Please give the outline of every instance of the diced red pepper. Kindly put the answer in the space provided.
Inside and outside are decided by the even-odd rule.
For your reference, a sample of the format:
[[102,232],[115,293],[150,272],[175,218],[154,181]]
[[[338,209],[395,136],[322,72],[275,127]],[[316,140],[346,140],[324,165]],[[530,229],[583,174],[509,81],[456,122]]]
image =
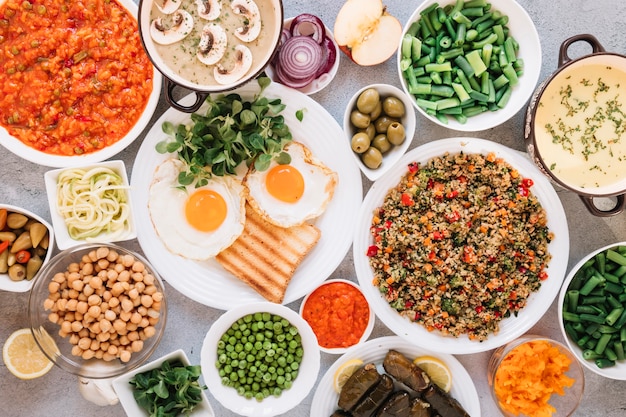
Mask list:
[[446,194],[446,198],[449,200],[453,199],[458,196],[459,192],[457,190],[453,190],[447,193]]
[[27,250],[20,250],[22,251],[18,251],[16,255],[16,262],[22,264],[26,264],[31,257],[31,256],[30,252]]
[[430,251],[428,255],[429,260],[434,260],[436,256],[436,255],[435,251]]
[[530,188],[534,185],[534,181],[532,179],[528,178],[524,178],[521,183],[524,188]]
[[403,193],[401,197],[401,204],[404,206],[412,206],[416,203],[413,200],[411,195],[407,193]]
[[461,217],[458,211],[453,211],[452,213],[448,213],[445,215],[446,219],[449,223],[452,223],[458,221],[460,218]]
[[409,172],[414,173],[418,172],[419,168],[419,164],[417,162],[413,162],[408,164],[408,168]]
[[438,231],[434,231],[432,235],[432,239],[435,240],[442,240],[444,237],[442,233]]
[[385,228],[386,229],[390,229],[390,228],[392,224],[393,223],[389,220],[387,220],[387,222],[386,220],[384,224]]
[[548,274],[544,271],[540,272],[538,276],[539,276],[539,279],[543,281],[547,279],[548,278]]
[[376,255],[378,253],[378,249],[376,245],[372,245],[368,247],[367,254],[368,257],[372,257]]

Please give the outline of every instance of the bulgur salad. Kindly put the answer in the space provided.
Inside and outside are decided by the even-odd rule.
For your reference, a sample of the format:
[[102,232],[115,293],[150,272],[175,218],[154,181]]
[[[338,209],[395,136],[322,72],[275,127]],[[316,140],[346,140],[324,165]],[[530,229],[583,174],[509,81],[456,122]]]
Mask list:
[[456,336],[465,334],[472,340],[482,341],[497,333],[501,319],[517,314],[526,304],[529,295],[539,289],[542,281],[548,278],[546,267],[550,257],[548,245],[554,236],[547,226],[546,212],[532,192],[533,179],[522,177],[516,169],[493,153],[485,155],[460,152],[433,158],[423,164],[411,163],[399,183],[388,192],[381,206],[374,210],[370,231],[373,239],[367,253],[374,275],[373,281],[389,304],[403,316],[423,325],[428,330]]

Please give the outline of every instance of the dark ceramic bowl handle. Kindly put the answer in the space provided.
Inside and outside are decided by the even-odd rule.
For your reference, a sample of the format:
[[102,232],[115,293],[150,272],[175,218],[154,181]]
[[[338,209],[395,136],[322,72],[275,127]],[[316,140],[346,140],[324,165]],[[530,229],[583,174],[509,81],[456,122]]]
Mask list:
[[625,198],[624,194],[620,194],[622,195],[615,196],[616,200],[615,206],[609,210],[600,210],[594,203],[594,197],[586,196],[578,195],[583,202],[588,210],[594,215],[600,217],[608,217],[613,216],[619,214],[623,212],[625,207]]
[[577,42],[582,41],[588,43],[592,48],[593,53],[601,52],[605,52],[604,47],[600,43],[593,35],[589,34],[579,34],[571,37],[565,40],[561,45],[559,52],[558,67],[561,67],[573,59],[568,56],[568,50],[571,45]]
[[165,96],[166,100],[170,106],[182,112],[189,113],[194,113],[202,106],[206,99],[210,95],[211,94],[197,91],[194,91],[196,98],[195,102],[189,106],[185,106],[176,101],[173,96],[173,92],[178,85],[165,77]]

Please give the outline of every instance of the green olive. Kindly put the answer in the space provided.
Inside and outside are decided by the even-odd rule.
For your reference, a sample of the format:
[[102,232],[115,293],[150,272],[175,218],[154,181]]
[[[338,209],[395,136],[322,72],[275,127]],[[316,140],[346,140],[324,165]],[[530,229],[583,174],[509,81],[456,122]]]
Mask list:
[[398,122],[394,122],[389,125],[386,135],[390,143],[397,146],[403,143],[406,137],[404,126]]
[[365,128],[370,124],[371,120],[369,115],[364,113],[357,110],[353,110],[350,116],[350,120],[353,126],[360,129],[364,129]]
[[371,146],[372,146],[377,149],[383,154],[387,153],[391,148],[391,144],[385,134],[377,134],[373,140],[372,139]]
[[396,97],[390,96],[391,97],[386,97],[383,101],[382,105],[384,113],[390,117],[399,118],[403,117],[405,113],[405,107],[402,101]]
[[394,122],[398,122],[398,120],[387,116],[384,116],[377,118],[375,122],[374,122],[377,133],[386,133],[387,130],[389,125]]
[[369,147],[361,156],[363,162],[365,166],[371,169],[377,169],[381,165],[383,158],[382,153],[377,149],[373,147]]
[[380,100],[379,94],[377,90],[373,88],[368,88],[359,95],[357,99],[356,106],[359,111],[363,113],[369,113],[373,111],[376,105]]
[[382,115],[382,102],[380,101],[378,101],[376,106],[373,111],[372,111],[369,113],[371,120],[375,120]]
[[369,148],[370,144],[370,139],[367,133],[363,132],[359,132],[352,136],[351,143],[351,147],[353,151],[360,154],[364,152]]
[[370,140],[371,140],[375,137],[376,133],[376,130],[374,124],[370,123],[365,129],[360,129],[359,132],[363,132],[367,134]]

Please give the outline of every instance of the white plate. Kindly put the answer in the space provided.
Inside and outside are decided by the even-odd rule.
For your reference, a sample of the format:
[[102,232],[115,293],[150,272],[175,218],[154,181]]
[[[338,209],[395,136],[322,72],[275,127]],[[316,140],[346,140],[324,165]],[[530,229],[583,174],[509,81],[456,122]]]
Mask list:
[[[334,63],[330,70],[303,87],[294,89],[308,95],[316,93],[320,91],[332,82],[336,75],[339,67],[341,52],[334,39],[332,31],[324,24],[326,35],[332,40],[335,50],[336,57]],[[280,82],[271,63],[265,69],[266,75],[279,84]],[[284,21],[284,28],[289,29],[294,18],[289,18]]]
[[[59,175],[68,169],[63,168],[47,171],[44,175],[44,179],[53,226],[55,230],[57,246],[61,251],[77,245],[90,242],[119,242],[134,239],[136,236],[136,229],[135,225],[131,193],[126,189],[126,198],[130,207],[129,226],[128,230],[120,234],[103,233],[90,239],[75,239],[71,237],[66,226],[64,217],[59,213],[57,205],[57,183]],[[110,169],[120,175],[124,186],[129,187],[129,182],[124,162],[120,160],[106,161],[92,165],[72,167],[82,169],[88,171],[97,167],[101,167]]]
[[[326,212],[314,222],[321,231],[321,237],[317,244],[298,267],[287,289],[283,303],[287,304],[300,298],[312,290],[332,273],[343,259],[352,243],[356,215],[362,200],[362,182],[359,169],[351,160],[348,147],[340,144],[344,140],[343,131],[334,118],[319,104],[304,94],[273,82],[263,93],[267,98],[280,98],[287,107],[282,113],[295,139],[309,147],[314,155],[338,174],[338,182],[332,201],[328,204]],[[223,269],[215,259],[200,262],[185,259],[168,252],[153,228],[148,210],[148,195],[154,169],[172,154],[159,155],[155,149],[157,143],[167,138],[161,128],[163,122],[181,123],[189,121],[189,114],[170,109],[156,122],[144,140],[135,160],[131,176],[131,185],[139,242],[146,256],[164,278],[181,293],[196,301],[211,307],[226,310],[239,305],[265,300],[256,291]],[[259,90],[258,84],[254,81],[235,91],[245,99],[251,99]],[[297,120],[295,113],[303,109],[304,117],[301,122]],[[196,98],[190,95],[184,99],[188,105]]]
[[[185,353],[181,348],[166,355],[137,368],[112,380],[112,385],[114,390],[118,397],[120,403],[129,417],[148,417],[149,413],[144,409],[139,406],[133,395],[134,387],[130,385],[130,381],[138,374],[160,367],[166,361],[180,360],[186,366],[192,365]],[[215,415],[203,389],[201,396],[203,401],[197,405],[188,417],[214,417]],[[201,379],[199,384],[203,384]]]
[[[258,416],[269,417],[285,413],[300,403],[310,392],[314,386],[319,372],[320,362],[320,353],[315,335],[307,322],[294,311],[287,307],[269,302],[259,302],[240,306],[225,313],[216,321],[212,325],[204,339],[201,352],[201,365],[206,382],[213,396],[225,407],[238,414],[245,416]],[[283,317],[298,328],[304,353],[297,376],[290,389],[283,391],[279,397],[269,396],[260,402],[253,398],[249,400],[238,394],[235,389],[221,384],[221,379],[215,364],[217,360],[217,342],[233,323],[245,316],[258,312],[265,312]]]
[[[153,88],[152,92],[149,97],[144,110],[137,122],[125,136],[113,144],[98,151],[82,155],[65,156],[49,154],[42,152],[24,144],[24,143],[12,136],[2,127],[0,127],[0,144],[10,151],[24,159],[39,165],[51,167],[67,167],[91,164],[103,161],[117,154],[127,148],[143,131],[151,119],[155,111],[160,98],[162,81],[162,76],[157,70],[153,68],[153,76],[152,80]],[[133,0],[120,0],[120,4],[137,20],[138,6]]]
[[[455,354],[467,354],[481,352],[496,348],[520,336],[533,326],[544,315],[559,292],[567,268],[569,253],[569,234],[565,213],[557,193],[545,175],[523,154],[494,142],[482,139],[462,137],[438,140],[415,148],[404,156],[395,167],[379,180],[373,184],[364,200],[357,223],[353,247],[356,272],[362,290],[379,318],[395,333],[418,345],[440,352]],[[549,278],[543,282],[539,291],[531,294],[526,307],[521,310],[517,317],[512,316],[501,321],[499,334],[490,334],[487,340],[480,342],[470,340],[466,335],[458,337],[444,336],[437,332],[429,332],[421,325],[414,323],[403,317],[387,303],[378,290],[372,283],[373,275],[366,252],[372,241],[369,232],[373,211],[382,204],[389,189],[395,186],[406,172],[408,163],[413,162],[424,163],[447,152],[454,153],[460,152],[485,154],[493,152],[518,170],[522,176],[530,178],[534,181],[533,192],[547,213],[548,227],[555,235],[548,248],[552,257],[547,268]]]
[[451,396],[457,400],[472,417],[481,417],[480,401],[472,379],[460,362],[453,356],[421,348],[396,336],[390,336],[370,340],[364,343],[351,348],[334,363],[323,376],[313,397],[310,416],[330,416],[337,408],[338,395],[333,386],[334,374],[341,365],[351,359],[360,359],[365,363],[375,362],[379,367],[379,371],[383,372],[382,363],[385,356],[390,349],[396,350],[411,359],[425,355],[437,357],[446,364],[452,375],[452,387],[450,391]]

